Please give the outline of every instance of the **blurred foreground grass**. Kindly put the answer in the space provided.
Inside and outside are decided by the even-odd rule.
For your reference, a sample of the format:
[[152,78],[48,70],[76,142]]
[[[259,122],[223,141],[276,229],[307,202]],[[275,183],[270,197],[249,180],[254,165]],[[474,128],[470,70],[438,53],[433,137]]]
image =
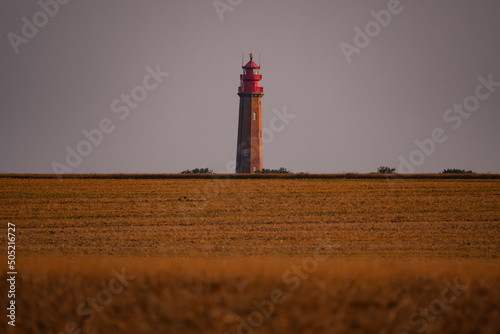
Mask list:
[[[23,257],[19,260],[18,293],[17,297],[18,315],[15,329],[10,327],[2,332],[13,333],[58,333],[70,329],[85,333],[399,333],[404,330],[414,333],[425,328],[427,333],[499,333],[500,267],[497,260],[461,261],[425,260],[383,260],[371,258],[339,259],[335,257],[278,257],[261,259],[235,257],[223,259],[189,258],[125,258],[115,257],[95,258],[74,256],[70,257]],[[0,303],[6,305],[6,294],[1,294]],[[4,316],[1,327],[6,328]],[[6,282],[3,274],[0,281]]]

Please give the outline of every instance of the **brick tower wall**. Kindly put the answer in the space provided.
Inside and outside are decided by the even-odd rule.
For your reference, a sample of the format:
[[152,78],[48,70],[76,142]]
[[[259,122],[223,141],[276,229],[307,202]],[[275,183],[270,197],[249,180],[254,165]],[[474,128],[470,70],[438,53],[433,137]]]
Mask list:
[[238,133],[238,143],[237,148],[236,173],[253,173],[256,171],[262,170],[263,166],[262,139],[262,118],[261,103],[262,93],[239,93],[240,99]]

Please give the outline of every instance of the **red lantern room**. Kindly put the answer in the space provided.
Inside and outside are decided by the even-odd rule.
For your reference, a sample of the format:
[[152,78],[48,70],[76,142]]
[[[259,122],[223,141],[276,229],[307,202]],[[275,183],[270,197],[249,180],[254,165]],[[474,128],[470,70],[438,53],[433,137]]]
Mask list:
[[258,65],[253,62],[253,54],[250,54],[250,61],[246,65],[242,67],[243,69],[243,74],[240,75],[241,84],[238,90],[239,93],[263,93],[263,87],[259,87],[259,81],[263,78],[259,73],[260,66],[256,66]]

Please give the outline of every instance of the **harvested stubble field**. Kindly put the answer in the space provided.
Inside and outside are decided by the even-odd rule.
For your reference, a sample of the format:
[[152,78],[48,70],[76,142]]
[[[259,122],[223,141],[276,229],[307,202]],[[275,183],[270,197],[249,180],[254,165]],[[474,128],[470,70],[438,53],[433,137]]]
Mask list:
[[[0,178],[2,230],[2,242],[6,241],[6,223],[16,224],[18,264],[18,316],[15,330],[2,319],[0,329],[19,333],[93,333],[387,333],[500,333],[500,297],[500,181],[496,179],[405,179],[187,179],[44,179]],[[6,256],[0,281],[6,284]],[[7,296],[2,287],[1,305],[7,305]],[[128,281],[121,276],[122,271],[131,276]]]

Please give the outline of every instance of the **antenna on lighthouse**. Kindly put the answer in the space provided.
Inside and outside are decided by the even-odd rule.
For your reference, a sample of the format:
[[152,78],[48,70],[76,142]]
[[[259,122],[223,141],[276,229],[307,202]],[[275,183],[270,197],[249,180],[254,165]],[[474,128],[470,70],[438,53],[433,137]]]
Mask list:
[[260,68],[260,51],[259,54],[259,65],[258,65]]
[[244,64],[244,52],[242,52],[242,68]]

